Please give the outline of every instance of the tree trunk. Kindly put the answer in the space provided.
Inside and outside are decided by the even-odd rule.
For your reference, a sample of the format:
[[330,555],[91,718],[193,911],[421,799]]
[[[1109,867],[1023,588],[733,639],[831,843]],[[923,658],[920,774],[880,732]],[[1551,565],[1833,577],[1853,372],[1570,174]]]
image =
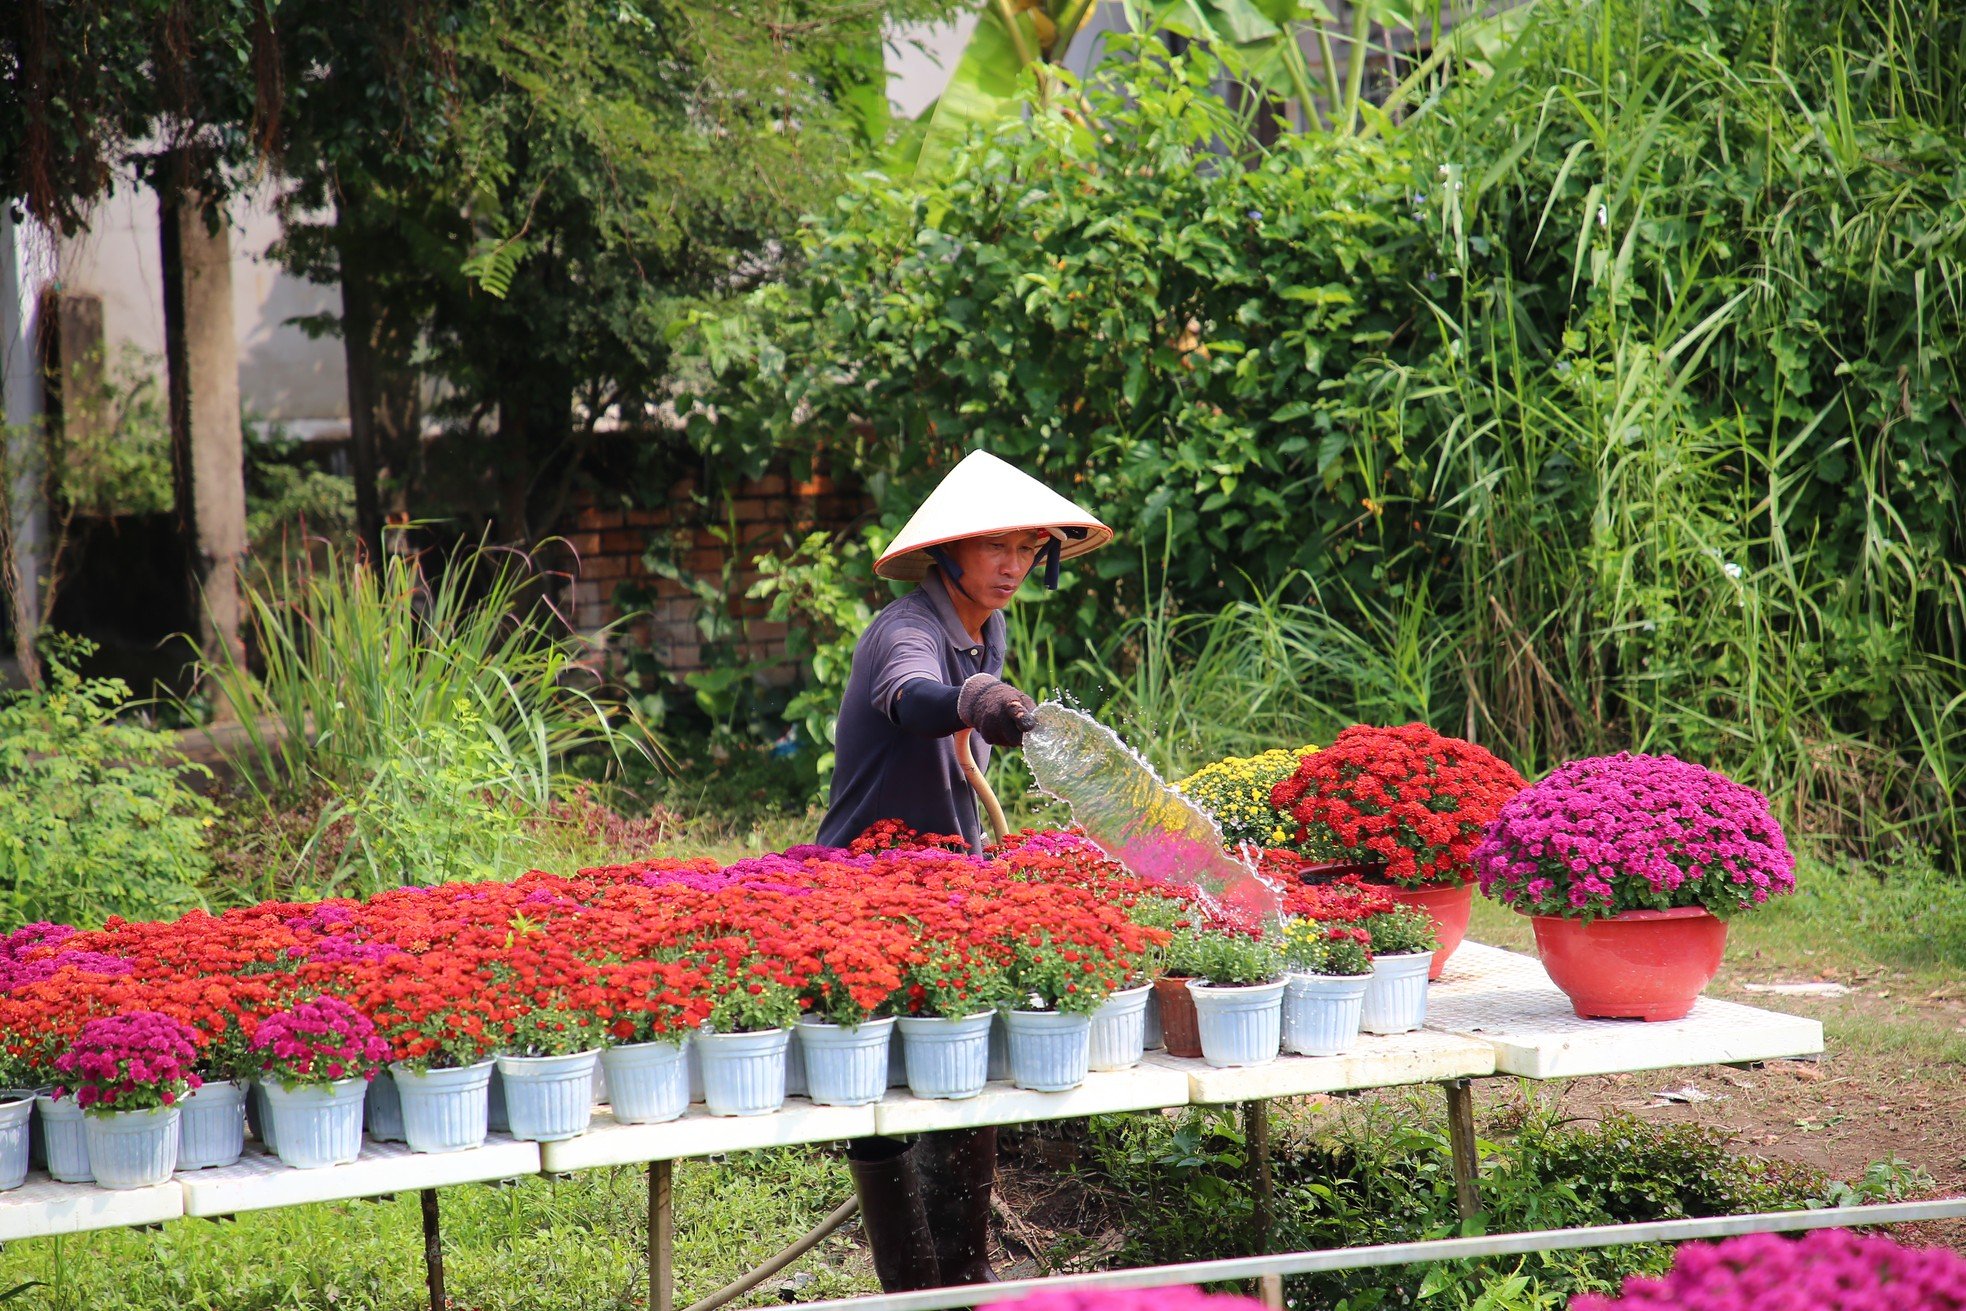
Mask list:
[[371,273],[358,254],[359,237],[354,235],[346,204],[337,208],[340,287],[343,307],[342,324],[350,431],[350,450],[355,496],[357,536],[370,561],[381,562],[382,538],[376,435],[375,314]]
[[161,246],[175,514],[187,557],[201,653],[206,660],[242,659],[240,571],[245,551],[245,501],[237,349],[232,308],[230,232],[221,209],[208,224],[206,200],[194,190],[167,182],[160,184]]

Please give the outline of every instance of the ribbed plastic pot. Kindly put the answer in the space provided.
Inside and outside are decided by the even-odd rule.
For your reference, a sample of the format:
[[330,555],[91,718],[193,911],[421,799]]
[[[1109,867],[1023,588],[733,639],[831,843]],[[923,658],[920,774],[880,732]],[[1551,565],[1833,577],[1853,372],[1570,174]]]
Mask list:
[[987,1080],[993,1082],[1009,1080],[1011,1076],[1007,1030],[1001,1014],[997,1014],[989,1032],[986,1070]]
[[413,1152],[439,1154],[471,1149],[483,1145],[489,1129],[489,1093],[495,1070],[494,1063],[488,1059],[467,1066],[417,1070],[398,1062],[390,1067],[400,1105],[403,1139]]
[[361,1154],[362,1116],[367,1080],[353,1077],[321,1086],[299,1086],[288,1090],[277,1083],[263,1084],[280,1161],[296,1169],[315,1169],[353,1162]]
[[614,1117],[621,1123],[657,1123],[679,1118],[689,1107],[688,1038],[680,1042],[649,1042],[612,1047],[603,1051],[600,1062],[606,1071]]
[[1163,1045],[1170,1056],[1198,1059],[1202,1054],[1192,994],[1188,990],[1189,979],[1181,976],[1164,976],[1155,980],[1153,986],[1158,1001],[1163,1030]]
[[686,1053],[686,1062],[689,1085],[689,1100],[693,1103],[702,1103],[705,1099],[701,1059],[701,1051],[693,1038]]
[[183,1171],[222,1167],[235,1163],[242,1154],[244,1142],[246,1088],[239,1081],[209,1079],[179,1101],[181,1112],[176,1169]]
[[930,1099],[962,1100],[980,1094],[988,1078],[991,1038],[997,1015],[992,1011],[965,1017],[901,1017],[898,1021],[900,1041],[897,1045],[903,1053],[907,1085],[914,1096]]
[[370,1081],[365,1098],[364,1124],[366,1137],[375,1142],[405,1142],[406,1138],[404,1129],[400,1093],[391,1069],[385,1067]]
[[600,1053],[592,1050],[575,1054],[531,1057],[500,1055],[496,1058],[505,1089],[511,1135],[518,1140],[540,1142],[562,1141],[584,1134],[591,1123],[593,1079]]
[[[28,1147],[28,1169],[45,1169],[46,1162],[44,1134],[40,1115],[37,1111],[30,1114],[27,1121]],[[16,1101],[26,1102],[32,1107],[38,1094],[44,1090],[39,1088],[18,1087],[0,1089],[0,1103]]]
[[1353,1047],[1359,1034],[1363,1000],[1371,974],[1347,975],[1292,973],[1287,975],[1282,1011],[1282,1050],[1298,1055],[1321,1056],[1342,1054]]
[[43,1126],[47,1169],[50,1177],[59,1182],[86,1183],[93,1181],[83,1124],[83,1113],[73,1096],[56,1100],[51,1093],[40,1093],[34,1102]]
[[1195,1005],[1203,1061],[1217,1068],[1252,1066],[1274,1061],[1280,1050],[1282,1000],[1286,981],[1281,979],[1267,984],[1214,986],[1197,979],[1188,983]]
[[897,1036],[889,1041],[888,1050],[887,1086],[891,1088],[907,1086],[907,1076],[903,1043]]
[[701,1060],[706,1108],[710,1114],[724,1116],[751,1116],[768,1114],[779,1109],[784,1101],[786,1052],[792,1038],[788,1030],[777,1029],[754,1033],[702,1034],[692,1043]]
[[90,1166],[98,1186],[112,1190],[127,1190],[152,1186],[169,1180],[177,1165],[181,1111],[175,1106],[128,1111],[85,1114],[83,1123]]
[[1097,1071],[1114,1071],[1128,1069],[1140,1063],[1145,1051],[1147,1005],[1153,991],[1151,984],[1143,984],[1137,987],[1114,992],[1093,1015],[1089,1033],[1089,1069]]
[[29,1097],[0,1101],[0,1193],[18,1188],[24,1183],[29,1167],[29,1142],[35,1102]]
[[277,1152],[274,1129],[266,1098],[264,1084],[258,1080],[251,1080],[248,1086],[246,1104],[247,1127],[250,1134],[258,1140],[269,1154]]
[[1091,1017],[1087,1015],[1013,1010],[1003,1013],[1008,1046],[1011,1079],[1018,1087],[1034,1091],[1065,1091],[1084,1082],[1089,1066]]
[[807,1095],[815,1104],[847,1106],[871,1105],[883,1096],[888,1086],[889,1050],[895,1022],[890,1018],[869,1019],[851,1027],[806,1019],[801,1019],[795,1029],[796,1045],[802,1049],[807,1077]]
[[787,1096],[806,1096],[809,1090],[808,1077],[803,1048],[795,1039],[788,1044],[786,1055],[785,1091]]
[[1149,1051],[1164,1048],[1164,1039],[1161,1003],[1158,990],[1149,985],[1147,1002],[1144,1009],[1144,1029],[1143,1048]]
[[1375,956],[1362,1004],[1361,1027],[1364,1032],[1379,1034],[1397,1034],[1419,1029],[1425,1021],[1428,977],[1433,952]]

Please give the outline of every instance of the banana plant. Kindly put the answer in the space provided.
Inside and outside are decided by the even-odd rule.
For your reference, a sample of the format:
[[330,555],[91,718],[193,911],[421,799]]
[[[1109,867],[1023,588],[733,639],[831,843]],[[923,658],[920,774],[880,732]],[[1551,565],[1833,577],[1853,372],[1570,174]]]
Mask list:
[[[1452,48],[1468,46],[1479,30],[1498,22],[1469,16],[1446,38],[1441,8],[1452,0],[1427,0],[1427,14],[1397,0],[1354,0],[1345,30],[1323,0],[1126,0],[1122,6],[1128,26],[1137,33],[1157,29],[1208,45],[1232,76],[1271,97],[1294,100],[1306,108],[1306,120],[1342,133],[1382,128],[1387,116],[1363,98],[1366,60],[1375,32],[1419,31],[1429,21],[1434,52],[1394,92],[1390,105],[1407,99],[1433,75]],[[971,130],[990,126],[1016,111],[1018,91],[1026,75],[1034,76],[1040,104],[1060,93],[1063,85],[1056,73],[1085,31],[1099,0],[984,0],[975,29],[940,99],[930,108],[914,141],[913,168],[918,177],[945,172],[954,149]],[[1314,85],[1299,35],[1308,27],[1316,41],[1322,84]],[[1341,81],[1336,45],[1350,49]],[[1519,22],[1521,10],[1505,10],[1507,27]]]

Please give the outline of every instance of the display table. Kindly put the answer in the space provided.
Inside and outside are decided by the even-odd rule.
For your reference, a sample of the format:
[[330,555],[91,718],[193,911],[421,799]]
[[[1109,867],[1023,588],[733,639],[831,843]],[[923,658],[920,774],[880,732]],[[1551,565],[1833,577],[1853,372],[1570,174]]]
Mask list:
[[478,1149],[445,1155],[413,1154],[399,1144],[368,1144],[353,1164],[312,1171],[292,1170],[251,1143],[240,1163],[221,1169],[180,1173],[173,1181],[128,1193],[54,1182],[37,1172],[22,1189],[0,1194],[0,1241],[421,1190],[432,1306],[444,1305],[435,1189],[445,1186],[626,1164],[649,1163],[650,1307],[669,1311],[673,1295],[671,1165],[674,1160],[779,1146],[1195,1105],[1246,1104],[1250,1109],[1250,1152],[1261,1195],[1267,1184],[1267,1101],[1283,1097],[1435,1082],[1445,1089],[1455,1178],[1464,1215],[1476,1213],[1478,1172],[1470,1080],[1498,1073],[1540,1079],[1815,1055],[1824,1048],[1817,1021],[1707,998],[1680,1022],[1580,1020],[1534,958],[1465,942],[1429,994],[1426,1029],[1402,1035],[1363,1035],[1351,1051],[1331,1058],[1285,1056],[1262,1066],[1225,1070],[1155,1051],[1133,1070],[1094,1073],[1070,1092],[1036,1093],[993,1082],[977,1097],[960,1101],[918,1099],[897,1088],[872,1107],[822,1107],[795,1096],[776,1113],[757,1117],[713,1117],[696,1105],[680,1120],[654,1125],[621,1125],[601,1108],[587,1134],[539,1146],[496,1135]]

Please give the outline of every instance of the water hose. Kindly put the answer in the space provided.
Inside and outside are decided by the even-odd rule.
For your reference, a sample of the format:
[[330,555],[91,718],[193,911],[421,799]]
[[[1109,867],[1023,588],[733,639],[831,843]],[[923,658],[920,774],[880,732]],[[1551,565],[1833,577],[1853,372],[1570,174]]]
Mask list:
[[966,778],[982,803],[994,837],[1001,841],[1007,834],[1007,822],[1003,811],[973,754],[971,742],[973,729],[963,728],[955,736],[955,743],[960,765]]
[[763,1264],[688,1307],[685,1311],[711,1311],[748,1292],[801,1257],[858,1212],[858,1197],[850,1197],[806,1234]]

